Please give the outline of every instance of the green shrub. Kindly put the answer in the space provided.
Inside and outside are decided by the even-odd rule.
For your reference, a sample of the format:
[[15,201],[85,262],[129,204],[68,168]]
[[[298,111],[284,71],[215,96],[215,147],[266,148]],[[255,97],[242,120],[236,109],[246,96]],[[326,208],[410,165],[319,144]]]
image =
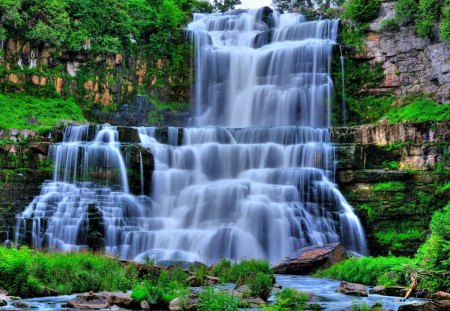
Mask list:
[[316,276],[342,280],[370,285],[382,285],[386,286],[397,285],[409,285],[409,278],[405,269],[405,266],[412,266],[416,263],[413,259],[402,257],[364,257],[360,258],[351,258],[336,264],[325,270],[316,272]]
[[386,113],[381,119],[387,118],[387,122],[391,124],[406,122],[416,122],[439,121],[443,121],[450,120],[450,105],[440,104],[437,103],[431,99],[427,98],[417,98],[417,99],[400,107],[391,110]]
[[351,0],[344,3],[344,17],[352,20],[358,23],[370,22],[378,16],[378,12],[380,8],[381,2],[380,0]]
[[398,0],[398,1],[395,6],[395,18],[397,21],[399,25],[404,26],[414,22],[416,18],[418,9],[418,1],[416,0]]
[[384,18],[380,23],[380,31],[383,32],[394,32],[399,30],[399,24],[396,19]]
[[440,28],[440,36],[443,41],[450,44],[450,0],[445,0],[444,4],[442,6],[442,18]]
[[448,292],[450,289],[450,276],[447,271],[450,271],[450,203],[443,210],[435,212],[432,218],[430,228],[432,233],[426,242],[419,250],[417,256],[420,268],[424,270],[428,273],[423,276],[420,285],[432,291],[442,290]]
[[260,272],[257,272],[256,274],[248,276],[246,282],[249,286],[251,295],[257,297],[262,297],[265,301],[270,294],[272,290],[273,284],[273,275]]
[[434,37],[434,28],[437,22],[440,18],[440,14],[441,12],[440,7],[439,0],[419,0],[419,9],[418,16],[416,22],[417,32],[419,36],[423,37],[427,37],[433,39]]
[[239,299],[231,295],[218,291],[216,292],[213,287],[204,288],[200,295],[199,300],[198,311],[237,311],[238,309]]
[[348,97],[347,102],[349,109],[352,124],[371,123],[377,121],[391,109],[395,98],[389,97],[381,97],[367,96],[366,97],[354,98]]
[[279,291],[275,294],[276,299],[276,303],[270,306],[264,307],[264,311],[303,311],[307,307],[308,297],[304,294],[302,294],[293,289],[287,288]]

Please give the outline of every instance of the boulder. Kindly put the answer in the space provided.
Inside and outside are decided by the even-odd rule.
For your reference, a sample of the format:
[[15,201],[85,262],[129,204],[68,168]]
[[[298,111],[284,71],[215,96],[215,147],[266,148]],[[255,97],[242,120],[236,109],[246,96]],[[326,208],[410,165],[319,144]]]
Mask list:
[[145,310],[150,310],[151,308],[149,303],[147,302],[149,301],[144,300],[140,302],[140,309]]
[[109,307],[109,303],[101,296],[96,294],[92,292],[88,292],[90,293],[85,293],[78,295],[73,299],[69,301],[68,302],[68,307],[84,310],[96,310],[105,309]]
[[288,256],[281,262],[272,267],[274,272],[280,274],[293,274],[295,275],[310,274],[319,269],[329,268],[333,264],[341,261],[347,258],[344,247],[339,243],[332,244],[328,244],[319,246],[314,246],[306,247],[296,251]]
[[128,293],[114,292],[103,292],[102,294],[101,292],[101,297],[107,301],[110,305],[116,305],[119,307],[126,308],[133,304],[134,300]]
[[363,297],[367,297],[368,295],[366,288],[364,285],[356,283],[352,283],[343,281],[342,280],[339,286],[336,291],[343,294],[347,295]]
[[450,311],[450,301],[426,301],[428,302],[420,303],[414,303],[400,306],[397,311]]
[[0,307],[6,306],[7,305],[7,301],[3,299],[0,299]]
[[446,293],[446,292],[439,291],[434,294],[433,295],[434,298],[438,300],[450,300],[450,293]]

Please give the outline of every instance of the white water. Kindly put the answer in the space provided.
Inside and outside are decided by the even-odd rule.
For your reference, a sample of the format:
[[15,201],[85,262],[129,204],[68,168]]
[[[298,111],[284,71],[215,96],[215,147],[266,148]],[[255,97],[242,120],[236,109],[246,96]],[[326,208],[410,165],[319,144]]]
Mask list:
[[[150,256],[157,261],[172,260],[214,262],[224,257],[233,259],[264,258],[274,262],[300,247],[341,241],[348,249],[364,254],[366,250],[363,230],[351,207],[333,183],[334,153],[330,140],[330,107],[333,85],[330,77],[331,49],[336,40],[337,20],[307,21],[299,14],[265,16],[262,9],[224,14],[194,14],[194,21],[188,26],[196,45],[196,87],[195,114],[190,123],[196,126],[184,129],[181,143],[178,128],[167,128],[167,139],[159,139],[155,128],[138,128],[141,144],[153,150],[155,165],[152,180],[152,203],[148,197],[130,195],[125,162],[120,150],[116,129],[112,127],[99,128],[90,136],[86,127],[70,127],[66,129],[64,142],[53,147],[55,166],[54,180],[45,184],[41,193],[17,219],[16,241],[31,229],[33,246],[60,250],[79,250],[87,247],[86,236],[88,222],[87,209],[89,204],[95,203],[103,218],[106,252],[141,261]],[[141,160],[140,171],[142,191],[144,170]]]

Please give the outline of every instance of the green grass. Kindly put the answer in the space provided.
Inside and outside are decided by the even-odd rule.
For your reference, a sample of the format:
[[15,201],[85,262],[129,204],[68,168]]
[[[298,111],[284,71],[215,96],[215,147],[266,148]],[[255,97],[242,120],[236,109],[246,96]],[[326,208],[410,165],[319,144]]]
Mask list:
[[387,118],[387,122],[391,124],[406,122],[418,122],[441,121],[446,121],[450,120],[450,105],[446,104],[439,104],[431,99],[425,98],[419,98],[405,105],[389,111],[384,115],[381,119]]
[[239,263],[231,263],[230,261],[223,259],[211,269],[210,274],[219,277],[220,281],[226,283],[234,283],[239,285],[248,284],[252,296],[258,296],[264,299],[266,299],[270,293],[274,282],[274,276],[269,264],[266,260],[245,260]]
[[119,261],[109,257],[87,253],[54,253],[48,254],[31,250],[27,248],[11,249],[0,247],[0,287],[12,295],[27,296],[42,295],[48,293],[67,294],[77,292],[112,290],[126,291],[133,287],[133,283],[137,276],[137,272],[133,266],[122,267]]
[[325,270],[318,271],[315,276],[342,280],[370,285],[382,285],[386,286],[397,285],[409,285],[409,279],[406,272],[405,266],[412,266],[416,263],[413,259],[402,257],[364,257],[362,258],[352,258],[336,264]]
[[[77,105],[73,99],[47,99],[19,94],[0,94],[0,104],[1,108],[0,119],[0,128],[3,129],[13,128],[18,129],[26,129],[42,131],[48,131],[55,127],[60,120],[67,120],[79,122],[87,122],[81,107]],[[32,124],[27,121],[33,118],[37,119],[37,124]]]
[[378,183],[374,186],[373,191],[392,191],[394,192],[401,191],[405,190],[406,187],[404,183],[399,181],[388,181],[390,182],[386,182]]

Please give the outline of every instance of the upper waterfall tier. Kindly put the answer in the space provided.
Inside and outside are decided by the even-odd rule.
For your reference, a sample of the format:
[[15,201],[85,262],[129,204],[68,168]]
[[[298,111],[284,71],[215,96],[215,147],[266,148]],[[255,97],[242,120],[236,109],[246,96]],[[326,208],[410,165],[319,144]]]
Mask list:
[[196,48],[196,63],[195,114],[191,122],[194,126],[217,125],[231,127],[298,125],[317,127],[330,127],[330,101],[333,91],[333,84],[330,77],[331,57],[331,49],[336,40],[338,25],[338,20],[306,21],[301,14],[268,14],[262,9],[245,11],[233,11],[223,14],[194,14],[194,21],[188,25],[188,30],[192,33]]

